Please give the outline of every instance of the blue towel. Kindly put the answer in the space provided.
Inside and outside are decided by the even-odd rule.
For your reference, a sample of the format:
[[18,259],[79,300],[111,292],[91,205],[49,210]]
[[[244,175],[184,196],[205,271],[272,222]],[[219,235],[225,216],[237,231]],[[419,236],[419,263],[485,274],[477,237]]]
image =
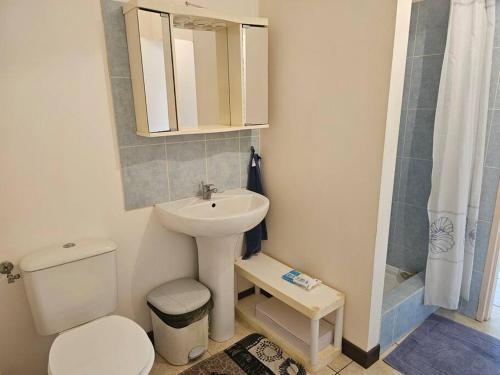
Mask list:
[[[262,220],[262,222],[250,230],[245,235],[246,251],[242,259],[247,259],[261,251],[261,240],[267,240],[268,238],[265,220]],[[261,157],[256,153],[253,145],[251,148],[251,154],[248,173],[247,189],[254,192],[264,195],[264,193],[261,179],[260,164]]]

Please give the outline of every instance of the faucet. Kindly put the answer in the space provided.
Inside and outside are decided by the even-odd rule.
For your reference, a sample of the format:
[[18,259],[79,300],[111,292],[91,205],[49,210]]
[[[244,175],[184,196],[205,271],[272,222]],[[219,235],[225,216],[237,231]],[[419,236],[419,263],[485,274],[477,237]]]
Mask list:
[[212,184],[205,184],[204,185],[203,180],[200,185],[201,187],[202,199],[206,200],[210,200],[211,199],[212,193],[216,193],[217,192],[217,188]]

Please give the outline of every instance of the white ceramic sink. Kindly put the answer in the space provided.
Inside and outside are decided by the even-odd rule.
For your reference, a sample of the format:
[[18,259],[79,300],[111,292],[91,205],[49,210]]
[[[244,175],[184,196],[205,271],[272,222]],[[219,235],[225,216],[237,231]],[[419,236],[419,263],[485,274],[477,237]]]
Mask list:
[[159,217],[163,225],[171,230],[187,234],[194,237],[200,236],[217,237],[231,235],[245,232],[257,225],[266,216],[269,206],[269,200],[262,195],[245,190],[237,189],[213,195],[211,200],[204,200],[199,197],[191,198],[156,205]]
[[210,314],[210,337],[219,342],[227,340],[234,336],[234,263],[235,255],[239,255],[243,233],[254,227],[262,221],[269,209],[269,200],[264,196],[242,189],[238,189],[214,194],[210,200],[204,200],[198,197],[180,200],[156,205],[156,211],[162,224],[168,229],[195,237],[198,251],[199,280],[209,288],[211,292],[214,306]]

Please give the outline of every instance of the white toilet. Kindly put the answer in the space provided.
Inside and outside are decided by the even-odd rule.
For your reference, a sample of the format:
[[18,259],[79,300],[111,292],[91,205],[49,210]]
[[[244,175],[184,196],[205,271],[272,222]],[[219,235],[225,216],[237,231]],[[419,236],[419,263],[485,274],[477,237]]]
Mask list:
[[116,315],[106,316],[115,310],[117,301],[116,260],[116,244],[108,240],[83,240],[77,243],[43,249],[25,257],[19,262],[29,303],[38,333],[42,335],[50,335],[59,333],[50,350],[48,368],[48,375],[149,375],[155,356],[153,347],[145,331],[132,320]]

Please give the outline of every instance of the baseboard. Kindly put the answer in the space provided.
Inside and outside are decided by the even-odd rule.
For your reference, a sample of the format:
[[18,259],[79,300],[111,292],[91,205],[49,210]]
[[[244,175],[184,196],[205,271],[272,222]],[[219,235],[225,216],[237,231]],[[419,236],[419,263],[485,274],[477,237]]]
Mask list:
[[380,346],[379,344],[367,352],[358,347],[344,338],[343,337],[342,344],[342,352],[348,357],[360,365],[365,368],[369,368],[372,364],[378,361],[380,357]]
[[[251,287],[251,288],[246,289],[238,293],[238,300],[239,300],[254,294],[255,292],[255,287]],[[266,291],[262,289],[261,290],[261,294],[262,294],[269,298],[273,296],[272,295]]]

